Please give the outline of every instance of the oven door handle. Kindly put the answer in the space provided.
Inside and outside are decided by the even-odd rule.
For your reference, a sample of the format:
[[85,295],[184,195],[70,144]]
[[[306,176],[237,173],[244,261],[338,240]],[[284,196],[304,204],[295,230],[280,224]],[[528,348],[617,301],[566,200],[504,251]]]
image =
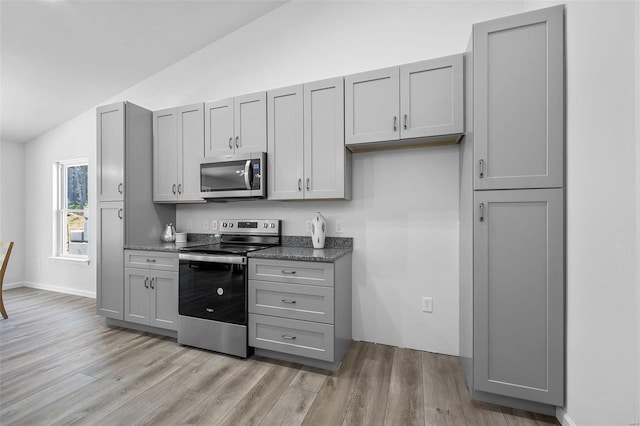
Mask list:
[[179,253],[179,260],[197,261],[202,262],[212,263],[235,264],[246,264],[246,257],[242,256],[210,255],[212,254],[193,254]]

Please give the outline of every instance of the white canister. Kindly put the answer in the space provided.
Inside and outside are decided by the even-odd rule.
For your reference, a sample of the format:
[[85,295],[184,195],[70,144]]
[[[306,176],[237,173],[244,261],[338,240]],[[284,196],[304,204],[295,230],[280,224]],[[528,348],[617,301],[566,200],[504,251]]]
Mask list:
[[324,248],[326,233],[326,220],[320,212],[316,212],[316,214],[311,222],[311,233],[313,245],[314,248],[319,249]]

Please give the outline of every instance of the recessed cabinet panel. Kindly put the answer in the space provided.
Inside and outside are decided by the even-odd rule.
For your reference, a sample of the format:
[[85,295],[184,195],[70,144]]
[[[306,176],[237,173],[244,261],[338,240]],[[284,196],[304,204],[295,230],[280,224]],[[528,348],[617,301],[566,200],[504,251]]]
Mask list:
[[150,315],[149,278],[146,270],[131,268],[125,268],[125,279],[124,283],[125,295],[125,311],[124,320],[130,322],[142,324],[148,324]]
[[564,155],[563,13],[561,8],[550,8],[474,25],[474,109],[476,126],[475,131],[475,189],[545,188],[562,187]]
[[347,144],[354,144],[398,139],[400,135],[399,130],[399,71],[398,67],[389,68],[362,73],[345,77],[345,139]]
[[236,153],[265,152],[267,148],[267,130],[266,126],[267,120],[266,113],[266,92],[258,93],[236,97],[234,101],[235,114],[234,115],[235,139],[234,141]]
[[205,157],[210,157],[230,154],[234,153],[234,123],[233,98],[223,100],[210,102],[205,103]]
[[151,275],[153,290],[150,294],[151,300],[151,314],[149,323],[150,325],[166,329],[177,330],[178,306],[178,272],[168,272],[154,271]]
[[268,92],[268,115],[270,122],[268,130],[268,183],[267,187],[269,199],[275,200],[284,199],[300,199],[304,198],[303,187],[303,93],[302,86],[289,87]]
[[116,319],[123,319],[123,292],[124,288],[123,277],[123,270],[124,222],[124,202],[106,202],[98,204],[98,219],[97,228],[98,232],[97,261],[97,314]]
[[475,193],[474,250],[474,342],[475,389],[560,406],[563,401],[563,301],[564,295],[563,248],[563,189],[558,189],[540,190],[480,191]]
[[177,193],[178,169],[177,118],[177,113],[175,108],[153,112],[153,135],[154,177],[153,181],[154,201],[172,201],[176,199]]
[[400,95],[401,103],[400,132],[402,138],[412,138],[461,133],[464,131],[463,116],[463,66],[462,55],[455,55],[406,65],[400,66]]
[[97,146],[98,182],[98,201],[122,201],[124,198],[124,178],[125,132],[124,123],[125,107],[124,103],[117,103],[117,104],[105,106],[97,108]]
[[177,189],[179,201],[200,201],[200,161],[204,154],[204,127],[203,104],[199,103],[191,106],[179,108],[178,111],[179,117],[178,124],[180,147],[178,158],[179,177],[181,176]]

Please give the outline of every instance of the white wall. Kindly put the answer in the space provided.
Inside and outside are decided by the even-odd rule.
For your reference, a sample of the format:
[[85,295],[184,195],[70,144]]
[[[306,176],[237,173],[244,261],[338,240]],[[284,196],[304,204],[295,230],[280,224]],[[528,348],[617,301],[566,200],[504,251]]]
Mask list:
[[23,144],[12,142],[0,141],[0,241],[14,241],[14,245],[4,279],[3,288],[21,285],[24,279],[24,264],[25,242],[24,233],[25,225],[24,214],[25,188],[23,178],[25,161],[24,156],[25,152]]
[[639,122],[638,95],[640,81],[638,31],[638,2],[569,2],[566,10],[567,115],[567,351],[566,412],[576,425],[625,425],[640,421],[639,407],[640,402],[638,361],[640,357],[638,346],[640,327],[638,320],[638,266],[640,253],[638,243],[639,210],[637,197],[640,193],[638,177]]

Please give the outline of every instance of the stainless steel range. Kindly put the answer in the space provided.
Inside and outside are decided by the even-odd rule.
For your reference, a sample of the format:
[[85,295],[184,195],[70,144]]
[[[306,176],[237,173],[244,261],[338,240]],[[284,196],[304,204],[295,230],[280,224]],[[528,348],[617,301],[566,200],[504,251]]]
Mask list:
[[185,248],[179,252],[179,292],[178,343],[242,357],[250,355],[247,340],[247,321],[248,317],[247,294],[248,278],[247,253],[253,251],[280,245],[281,220],[234,219],[220,220],[221,243]]

